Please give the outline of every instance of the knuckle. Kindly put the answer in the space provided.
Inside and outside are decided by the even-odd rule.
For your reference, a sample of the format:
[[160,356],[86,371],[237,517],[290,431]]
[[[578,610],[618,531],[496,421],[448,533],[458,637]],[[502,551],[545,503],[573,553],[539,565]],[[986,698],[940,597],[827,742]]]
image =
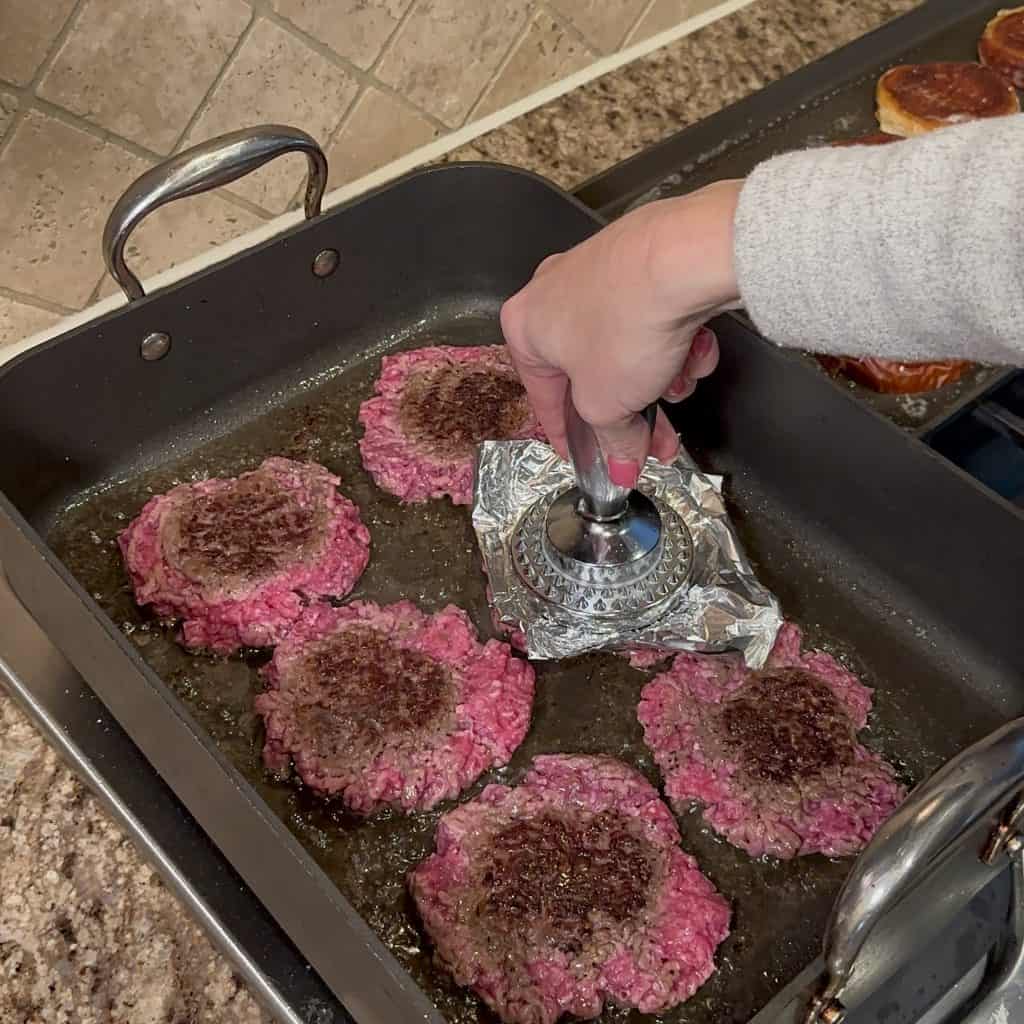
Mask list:
[[505,301],[500,310],[499,321],[503,335],[510,346],[518,345],[521,332],[522,317],[521,308],[521,292]]
[[572,399],[575,407],[581,418],[595,428],[606,429],[611,429],[618,425],[622,419],[621,412],[599,394],[592,394],[588,391],[581,392],[574,389]]

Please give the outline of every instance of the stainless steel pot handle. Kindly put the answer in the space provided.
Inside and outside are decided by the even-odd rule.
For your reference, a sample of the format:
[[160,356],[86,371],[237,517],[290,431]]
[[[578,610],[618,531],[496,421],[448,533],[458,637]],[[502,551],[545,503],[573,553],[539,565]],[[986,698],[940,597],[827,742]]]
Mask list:
[[[1024,781],[1024,718],[1018,718],[958,755],[915,789],[887,823],[882,826],[855,863],[833,907],[824,942],[825,982],[809,1009],[805,1024],[839,1024],[846,1013],[841,998],[853,972],[860,952],[872,929],[923,875],[968,832],[986,818],[993,818],[1018,794]],[[1017,827],[1023,805],[1019,799],[1007,806],[1005,821],[993,833],[988,846],[978,855],[990,864],[1000,851],[1018,852],[1021,845]]]
[[[596,517],[612,519],[621,514],[625,508],[632,489],[619,486],[611,481],[606,457],[602,451],[592,427],[580,416],[570,397],[567,393],[566,409],[567,444],[578,488],[587,509]],[[655,402],[651,404],[640,414],[645,420],[649,430],[653,432],[659,405]]]
[[173,200],[198,194],[234,181],[280,155],[299,151],[306,155],[309,167],[304,203],[306,219],[319,216],[327,179],[327,163],[324,153],[313,138],[301,130],[281,125],[263,125],[228,133],[184,151],[144,173],[125,192],[113,207],[103,231],[103,253],[107,269],[131,301],[144,297],[144,291],[138,279],[125,263],[124,250],[131,232],[148,214]]

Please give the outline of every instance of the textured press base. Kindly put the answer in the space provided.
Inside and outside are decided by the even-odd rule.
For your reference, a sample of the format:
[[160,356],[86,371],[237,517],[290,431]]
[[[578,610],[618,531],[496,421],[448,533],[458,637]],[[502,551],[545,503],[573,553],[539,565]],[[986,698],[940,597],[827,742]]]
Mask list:
[[524,584],[542,599],[579,615],[613,620],[622,617],[634,622],[638,613],[652,612],[675,596],[688,585],[693,563],[693,541],[689,530],[674,510],[651,494],[646,495],[654,504],[661,518],[661,536],[649,559],[638,560],[644,569],[639,577],[630,565],[594,565],[581,563],[555,549],[547,537],[546,525],[549,509],[567,489],[562,488],[537,501],[527,509],[516,528],[512,543],[512,558],[516,573]]

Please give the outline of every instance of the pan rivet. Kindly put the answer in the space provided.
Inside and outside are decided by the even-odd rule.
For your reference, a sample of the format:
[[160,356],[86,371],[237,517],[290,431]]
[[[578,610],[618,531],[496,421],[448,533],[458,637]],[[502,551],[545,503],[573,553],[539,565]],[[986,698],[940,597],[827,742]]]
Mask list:
[[337,250],[328,248],[320,251],[315,257],[312,266],[312,270],[315,276],[325,278],[331,275],[338,267],[340,260],[340,256]]
[[171,345],[171,339],[168,333],[162,332],[152,332],[143,339],[140,346],[140,353],[142,358],[147,361],[155,361],[161,359],[169,352]]

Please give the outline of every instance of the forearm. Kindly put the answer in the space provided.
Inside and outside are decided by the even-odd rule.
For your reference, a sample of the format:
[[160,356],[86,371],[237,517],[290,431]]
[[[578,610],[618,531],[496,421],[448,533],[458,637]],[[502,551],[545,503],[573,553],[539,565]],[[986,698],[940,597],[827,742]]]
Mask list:
[[1019,209],[1024,189],[1024,115],[944,129],[932,135],[884,147],[817,149],[776,158],[758,167],[743,186],[734,219],[734,272],[741,300],[761,331],[779,344],[838,354],[871,355],[908,360],[962,357],[993,363],[1024,364],[1024,236]]

